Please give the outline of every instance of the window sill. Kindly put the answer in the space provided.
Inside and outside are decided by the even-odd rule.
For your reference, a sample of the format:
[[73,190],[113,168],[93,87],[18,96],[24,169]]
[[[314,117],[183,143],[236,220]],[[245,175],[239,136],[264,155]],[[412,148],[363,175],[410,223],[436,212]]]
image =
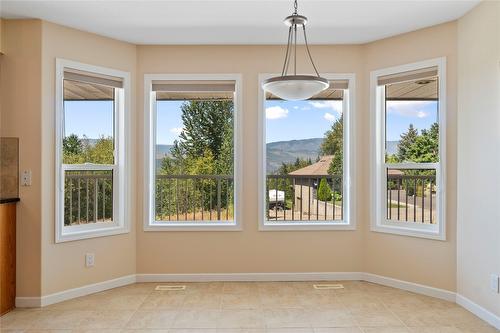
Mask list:
[[259,231],[312,231],[335,230],[356,230],[355,225],[339,221],[325,222],[321,222],[317,223],[313,222],[281,222],[275,223],[266,221],[266,222],[259,224]]
[[446,241],[446,236],[444,232],[441,232],[438,225],[417,225],[419,226],[411,225],[414,223],[402,222],[389,222],[386,224],[379,224],[371,226],[371,231],[374,232],[385,233],[397,235],[437,240]]
[[129,228],[124,226],[113,224],[103,225],[97,227],[93,226],[93,228],[88,227],[84,228],[78,227],[80,228],[68,227],[63,227],[62,233],[56,236],[56,243],[60,243],[87,239],[117,235],[122,234],[129,233]]
[[180,223],[172,222],[161,222],[151,223],[144,226],[144,231],[149,232],[162,231],[160,232],[169,231],[242,231],[241,225],[235,222],[231,223],[203,221],[187,222],[178,222]]

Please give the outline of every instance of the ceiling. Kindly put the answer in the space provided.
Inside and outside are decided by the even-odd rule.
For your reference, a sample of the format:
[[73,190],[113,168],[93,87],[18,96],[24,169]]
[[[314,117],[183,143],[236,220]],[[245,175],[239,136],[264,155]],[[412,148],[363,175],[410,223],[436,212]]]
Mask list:
[[[156,1],[111,1],[107,0],[95,1],[17,1],[1,0],[0,15],[4,18],[38,18],[66,26],[137,44],[282,44],[286,42],[287,29],[282,23],[283,18],[292,13],[292,0],[236,0],[214,1],[210,0]],[[310,44],[361,44],[457,19],[477,4],[479,0],[466,0],[444,1],[440,0],[402,1],[365,1],[299,0],[299,13],[309,17],[308,36]]]

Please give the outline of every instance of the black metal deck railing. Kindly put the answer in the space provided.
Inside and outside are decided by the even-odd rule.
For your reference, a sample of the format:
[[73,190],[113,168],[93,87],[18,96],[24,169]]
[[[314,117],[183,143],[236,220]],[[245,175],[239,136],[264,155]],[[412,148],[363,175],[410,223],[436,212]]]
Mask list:
[[387,219],[397,221],[427,223],[432,224],[436,224],[436,179],[435,175],[387,175]]
[[313,221],[342,220],[344,215],[343,206],[343,181],[341,175],[328,175],[324,176],[308,175],[267,175],[266,184],[266,200],[267,206],[266,215],[268,220],[279,221]]
[[[234,219],[234,178],[229,175],[157,175],[155,186],[155,213],[157,221],[203,221],[207,220],[230,221]],[[267,175],[265,196],[266,216],[269,221],[319,221],[340,220],[344,218],[344,197],[342,176],[338,175],[319,176],[307,175]],[[113,217],[113,179],[111,171],[67,171],[65,175],[65,204],[64,217],[65,225],[112,221]],[[436,179],[434,175],[387,175],[387,219],[395,221],[404,221],[420,223],[436,223]]]

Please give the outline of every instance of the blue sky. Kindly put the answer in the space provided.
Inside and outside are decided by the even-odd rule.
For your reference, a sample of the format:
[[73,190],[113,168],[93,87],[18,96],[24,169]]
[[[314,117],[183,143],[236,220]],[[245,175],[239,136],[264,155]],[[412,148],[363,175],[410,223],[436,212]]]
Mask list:
[[[266,142],[283,141],[322,137],[335,120],[339,118],[342,112],[342,101],[267,101],[265,105],[266,113]],[[112,101],[66,101],[65,106],[65,130],[66,136],[73,133],[81,137],[85,135],[89,138],[97,138],[101,136],[111,136],[113,130]],[[401,133],[405,132],[411,122],[418,129],[429,128],[431,124],[437,121],[437,103],[432,101],[390,101],[387,105],[387,140],[392,141],[399,140]],[[182,129],[181,113],[180,108],[182,101],[159,101],[157,109],[157,144],[172,144]]]

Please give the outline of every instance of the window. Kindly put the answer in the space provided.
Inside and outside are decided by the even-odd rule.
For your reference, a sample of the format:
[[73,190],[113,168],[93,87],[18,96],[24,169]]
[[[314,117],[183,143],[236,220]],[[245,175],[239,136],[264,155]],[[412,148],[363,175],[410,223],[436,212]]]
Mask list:
[[374,157],[373,177],[374,185],[374,218],[371,230],[414,236],[438,239],[445,239],[444,197],[445,133],[445,58],[432,60],[371,72]]
[[[260,135],[259,201],[260,209],[260,230],[355,229],[352,216],[351,197],[353,185],[350,178],[352,168],[349,157],[352,152],[349,139],[352,122],[354,75],[331,75],[326,77],[330,80],[330,87],[326,90],[306,101],[285,101],[261,90]],[[269,75],[260,75],[261,83]]]
[[128,125],[128,112],[129,73],[58,59],[56,63],[56,187],[57,191],[56,206],[56,242],[60,242],[128,232],[129,226],[126,209],[127,186],[126,153],[125,133]]
[[239,153],[238,108],[239,75],[175,75],[146,75],[145,84],[149,98],[147,105],[148,140],[147,145],[147,211],[145,225],[145,230],[238,230],[239,207],[237,194],[241,183],[239,165],[236,157]]

